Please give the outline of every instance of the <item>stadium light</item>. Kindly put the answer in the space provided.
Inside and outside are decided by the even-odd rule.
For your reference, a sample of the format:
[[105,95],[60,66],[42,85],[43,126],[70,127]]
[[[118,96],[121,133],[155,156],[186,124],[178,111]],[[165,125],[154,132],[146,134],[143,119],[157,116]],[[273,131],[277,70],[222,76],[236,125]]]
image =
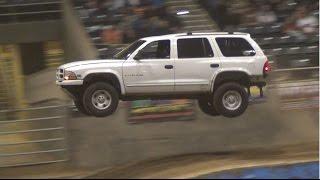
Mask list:
[[187,10],[179,10],[181,11],[177,11],[177,15],[183,15],[191,13]]

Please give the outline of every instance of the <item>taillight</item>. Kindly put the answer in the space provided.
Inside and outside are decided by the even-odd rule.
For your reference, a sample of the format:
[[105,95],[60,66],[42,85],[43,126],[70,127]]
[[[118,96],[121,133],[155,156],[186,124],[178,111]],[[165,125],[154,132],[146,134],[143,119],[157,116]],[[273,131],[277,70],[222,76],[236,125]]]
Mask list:
[[267,60],[264,65],[263,68],[263,74],[266,74],[270,72],[271,71],[271,67],[268,61],[269,60]]

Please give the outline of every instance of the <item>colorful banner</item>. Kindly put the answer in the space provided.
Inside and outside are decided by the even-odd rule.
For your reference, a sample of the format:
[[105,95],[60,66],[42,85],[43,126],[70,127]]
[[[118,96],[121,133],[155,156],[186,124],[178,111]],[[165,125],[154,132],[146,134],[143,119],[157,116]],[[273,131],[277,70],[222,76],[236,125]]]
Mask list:
[[194,120],[194,102],[190,100],[180,99],[178,100],[143,100],[133,101],[129,103],[129,113],[128,122],[131,123],[158,122],[169,121],[177,121]]

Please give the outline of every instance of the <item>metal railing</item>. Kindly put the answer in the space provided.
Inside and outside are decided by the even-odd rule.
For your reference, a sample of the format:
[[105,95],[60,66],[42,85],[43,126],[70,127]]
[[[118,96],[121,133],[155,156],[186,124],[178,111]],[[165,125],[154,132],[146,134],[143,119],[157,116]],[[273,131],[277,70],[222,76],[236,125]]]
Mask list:
[[67,144],[66,125],[66,106],[48,106],[44,107],[38,107],[21,109],[7,110],[0,110],[0,168],[30,165],[45,164],[51,163],[64,162],[69,160]]
[[319,66],[314,66],[312,67],[308,67],[294,68],[288,68],[280,69],[272,70],[275,72],[286,72],[293,71],[308,70],[318,70],[319,68]]

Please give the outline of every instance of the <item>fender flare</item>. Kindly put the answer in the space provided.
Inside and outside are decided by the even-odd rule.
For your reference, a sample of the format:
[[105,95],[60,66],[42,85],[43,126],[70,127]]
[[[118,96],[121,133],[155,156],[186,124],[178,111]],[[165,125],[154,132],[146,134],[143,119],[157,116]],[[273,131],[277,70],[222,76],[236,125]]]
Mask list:
[[108,69],[104,70],[89,70],[85,72],[83,76],[83,80],[85,81],[85,80],[89,75],[96,74],[109,74],[114,75],[117,79],[120,85],[120,90],[122,95],[126,94],[125,93],[125,88],[124,86],[122,77],[118,72],[111,69]]
[[[243,74],[245,77],[250,78],[251,75],[250,74],[247,70],[243,69],[230,69],[226,70],[219,70],[214,73],[211,79],[210,90],[210,92],[213,92],[214,90],[216,81],[218,77],[224,75],[222,74],[226,74],[226,76],[228,76],[232,74],[232,75],[236,73],[241,74]],[[242,76],[235,76],[237,77],[233,77],[225,78],[229,80],[233,79],[238,80],[240,80],[238,79]]]

